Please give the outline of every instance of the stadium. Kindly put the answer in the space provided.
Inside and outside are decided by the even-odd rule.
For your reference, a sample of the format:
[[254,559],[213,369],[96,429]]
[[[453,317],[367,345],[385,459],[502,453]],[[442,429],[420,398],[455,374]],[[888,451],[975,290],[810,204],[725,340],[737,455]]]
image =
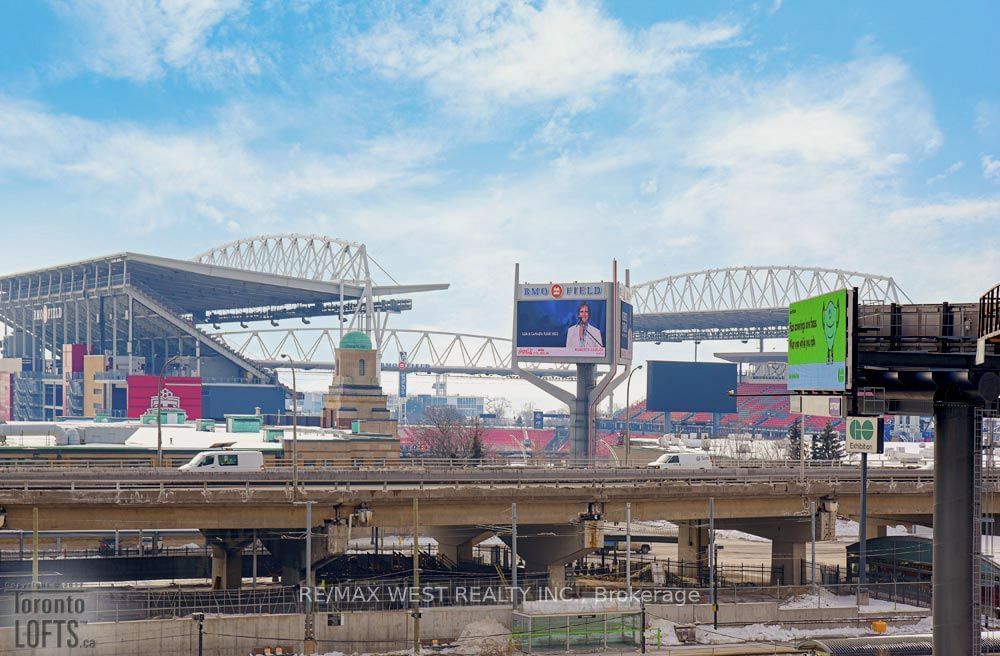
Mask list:
[[[364,244],[321,236],[269,235],[230,242],[185,260],[135,253],[120,253],[0,277],[0,322],[4,323],[0,352],[0,419],[8,421],[49,421],[64,418],[136,419],[149,408],[163,379],[187,390],[181,402],[189,418],[220,420],[231,414],[263,414],[275,423],[287,423],[289,388],[278,374],[291,368],[333,371],[336,348],[346,334],[356,330],[371,337],[383,370],[411,374],[511,377],[509,337],[407,329],[403,323],[416,295],[447,290],[447,282],[398,284],[368,253]],[[632,286],[636,342],[738,341],[760,343],[761,351],[714,354],[739,366],[738,411],[730,414],[649,412],[641,400],[611,417],[597,418],[597,456],[607,456],[626,427],[638,435],[720,436],[739,433],[769,438],[784,436],[798,417],[790,412],[782,353],[763,353],[763,340],[784,337],[789,302],[837,288],[857,286],[865,299],[890,303],[908,299],[891,277],[835,270],[782,267],[739,267],[668,276]],[[566,453],[568,446],[564,428],[558,420],[548,426],[486,427],[483,438],[489,448],[506,454]],[[572,377],[569,368],[555,366],[541,372],[550,378]],[[806,419],[805,432],[821,431],[828,423],[819,417]],[[404,452],[412,447],[411,429],[399,433]]]

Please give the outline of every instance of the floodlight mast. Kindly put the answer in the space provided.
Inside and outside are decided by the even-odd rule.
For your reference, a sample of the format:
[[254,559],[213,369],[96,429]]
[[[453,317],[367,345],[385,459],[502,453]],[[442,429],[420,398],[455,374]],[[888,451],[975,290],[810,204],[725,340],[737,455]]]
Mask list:
[[[610,369],[595,383],[594,377],[596,364],[592,362],[576,362],[577,374],[577,386],[575,394],[563,389],[534,373],[519,366],[517,347],[518,342],[517,309],[520,287],[520,265],[515,263],[514,280],[514,310],[512,323],[511,368],[514,373],[567,405],[570,412],[570,439],[572,460],[591,463],[596,455],[596,437],[594,411],[598,403],[628,377],[629,369],[619,374],[620,347],[619,340],[621,325],[617,271],[617,261],[613,261],[613,272],[611,290],[608,299],[613,320],[604,324],[610,328],[604,342],[606,349],[611,349]],[[630,275],[626,270],[626,285]]]

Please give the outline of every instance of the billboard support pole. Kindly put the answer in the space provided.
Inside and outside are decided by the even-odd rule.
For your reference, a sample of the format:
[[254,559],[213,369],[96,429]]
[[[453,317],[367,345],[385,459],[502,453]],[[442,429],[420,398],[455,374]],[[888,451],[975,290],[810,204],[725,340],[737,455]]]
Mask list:
[[[593,408],[631,375],[628,365],[623,372],[618,373],[621,353],[620,337],[621,327],[620,323],[618,278],[617,259],[613,263],[613,280],[611,296],[611,305],[614,319],[610,332],[608,342],[612,350],[611,368],[592,389],[589,394],[588,403],[588,415],[592,415]],[[596,453],[596,438],[595,423],[592,416],[588,416],[588,443],[594,446],[595,453],[590,454],[592,458]],[[627,286],[630,280],[630,271],[625,270],[625,280]],[[595,439],[590,438],[590,431],[594,431]]]
[[[535,372],[520,368],[517,355],[517,311],[513,312],[512,331],[511,369],[517,375],[567,405],[570,412],[570,440],[573,458],[591,461],[596,453],[596,425],[595,420],[597,404],[628,377],[629,370],[619,374],[620,348],[619,334],[621,327],[621,319],[618,304],[619,296],[617,270],[617,260],[613,264],[613,279],[608,306],[613,317],[605,344],[610,351],[610,369],[595,383],[595,363],[577,362],[577,385],[575,394],[544,379]],[[516,305],[520,285],[519,264],[515,264],[514,285],[514,296]],[[626,282],[629,275],[626,270]]]

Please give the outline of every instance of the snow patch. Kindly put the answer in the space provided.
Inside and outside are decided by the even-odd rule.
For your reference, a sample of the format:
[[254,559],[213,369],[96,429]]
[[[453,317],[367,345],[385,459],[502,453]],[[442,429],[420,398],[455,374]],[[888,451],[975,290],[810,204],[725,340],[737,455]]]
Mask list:
[[453,643],[453,647],[443,651],[449,653],[472,656],[478,656],[484,653],[498,653],[506,649],[509,642],[510,630],[494,619],[489,618],[467,624],[463,629],[459,638]]
[[564,614],[580,612],[611,612],[620,611],[625,612],[639,610],[639,605],[635,603],[622,602],[615,600],[606,600],[591,598],[576,599],[533,601],[524,602],[522,607],[524,612],[540,614]]
[[[781,609],[845,608],[856,607],[856,595],[837,595],[824,588],[817,595],[809,593],[794,597],[779,605]],[[859,607],[859,613],[878,613],[895,610],[902,611],[926,611],[926,608],[879,599],[870,599],[869,605]]]

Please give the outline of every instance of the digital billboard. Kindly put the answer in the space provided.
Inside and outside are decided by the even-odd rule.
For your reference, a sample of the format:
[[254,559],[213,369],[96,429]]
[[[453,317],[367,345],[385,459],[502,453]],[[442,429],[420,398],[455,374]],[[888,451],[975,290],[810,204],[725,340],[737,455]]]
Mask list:
[[[180,408],[186,412],[189,419],[202,418],[202,382],[200,377],[164,377],[162,394],[160,398],[164,410],[171,408]],[[137,418],[149,410],[155,411],[158,404],[157,400],[159,377],[151,375],[129,375],[127,379],[127,418]]]
[[704,363],[661,361],[649,361],[647,369],[647,392],[646,407],[648,411],[663,412],[708,412],[725,414],[737,412],[736,398],[729,393],[737,387],[737,365],[733,363]]
[[630,303],[623,301],[619,304],[620,313],[619,322],[619,337],[620,361],[625,364],[631,363],[633,354],[633,309]]
[[555,283],[542,285],[525,284],[519,286],[516,303],[515,340],[516,355],[519,359],[545,361],[586,362],[606,362],[610,359],[607,344],[611,322],[608,310],[610,290],[606,283]]
[[849,304],[853,294],[850,290],[843,289],[793,303],[789,307],[788,344],[788,390],[833,391],[842,392],[848,389],[849,380],[848,353],[849,330],[848,319],[850,315]]

